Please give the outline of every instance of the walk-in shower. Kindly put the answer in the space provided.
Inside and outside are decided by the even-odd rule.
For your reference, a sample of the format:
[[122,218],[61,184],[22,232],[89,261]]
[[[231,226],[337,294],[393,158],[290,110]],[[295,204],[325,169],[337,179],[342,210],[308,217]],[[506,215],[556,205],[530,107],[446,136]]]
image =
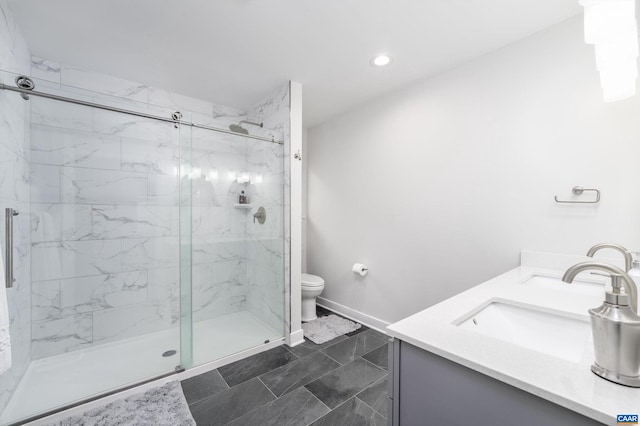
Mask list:
[[[285,240],[285,145],[288,114],[281,120],[264,116],[264,108],[242,112],[192,99],[190,105],[183,97],[141,85],[120,94],[98,87],[107,77],[96,76],[95,91],[47,79],[28,79],[2,72],[0,102],[20,112],[22,131],[14,135],[26,149],[19,155],[27,169],[10,166],[14,185],[10,197],[0,192],[1,207],[20,210],[13,230],[15,286],[8,289],[14,362],[11,371],[0,377],[0,424],[15,423],[142,382],[209,363],[215,363],[240,352],[283,341],[287,333]],[[253,215],[262,207],[267,221],[253,221]],[[249,201],[240,204],[237,196],[243,190]],[[262,126],[266,119],[275,124],[270,129]],[[241,124],[256,124],[249,133]]]

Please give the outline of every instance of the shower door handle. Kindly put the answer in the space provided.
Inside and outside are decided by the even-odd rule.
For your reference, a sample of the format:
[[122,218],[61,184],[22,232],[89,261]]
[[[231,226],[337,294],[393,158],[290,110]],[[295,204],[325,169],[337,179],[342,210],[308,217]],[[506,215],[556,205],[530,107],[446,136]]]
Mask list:
[[5,247],[6,251],[5,256],[5,282],[6,288],[11,288],[16,279],[13,276],[13,217],[18,215],[20,213],[12,208],[5,208],[5,233],[6,243]]

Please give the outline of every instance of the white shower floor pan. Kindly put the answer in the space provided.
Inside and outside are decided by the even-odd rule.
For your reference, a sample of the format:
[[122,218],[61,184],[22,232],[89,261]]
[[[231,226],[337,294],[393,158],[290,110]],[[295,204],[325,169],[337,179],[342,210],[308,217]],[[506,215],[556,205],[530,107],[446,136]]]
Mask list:
[[[8,424],[120,388],[171,372],[180,364],[179,331],[178,327],[166,330],[33,361],[29,365],[14,394],[0,418],[0,424]],[[282,337],[283,333],[275,330],[250,313],[244,311],[194,323],[193,331],[193,351],[194,367],[263,344],[266,339],[274,340]],[[162,353],[168,350],[177,350],[176,356],[162,357]]]

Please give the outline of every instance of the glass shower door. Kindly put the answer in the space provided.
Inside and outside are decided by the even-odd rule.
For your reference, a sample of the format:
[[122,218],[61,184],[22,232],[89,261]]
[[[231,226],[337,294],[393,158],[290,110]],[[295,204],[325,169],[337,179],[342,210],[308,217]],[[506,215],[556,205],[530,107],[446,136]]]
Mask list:
[[[283,145],[241,135],[227,134],[192,127],[191,178],[192,221],[191,225],[192,247],[192,271],[193,365],[201,365],[284,337],[284,260]],[[203,122],[218,127],[228,127],[229,123]],[[259,211],[265,211],[264,221],[259,219]],[[248,198],[246,203],[241,203],[241,195]]]
[[[31,340],[27,366],[3,412],[2,423],[26,418],[172,372],[180,363],[180,280],[179,189],[179,153],[181,128],[167,122],[34,96],[24,102],[17,93],[3,93],[2,96],[13,96],[30,106],[30,158],[30,225],[31,279],[15,283],[19,291],[29,295],[18,309],[30,315]],[[167,111],[131,100],[124,100],[69,87],[42,89],[47,83],[36,82],[36,86],[49,93],[166,117]]]

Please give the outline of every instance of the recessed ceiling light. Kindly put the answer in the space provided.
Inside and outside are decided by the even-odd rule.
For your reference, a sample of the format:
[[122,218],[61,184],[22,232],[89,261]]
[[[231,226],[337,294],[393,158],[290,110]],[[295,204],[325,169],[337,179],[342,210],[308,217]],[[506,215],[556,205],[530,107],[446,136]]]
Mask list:
[[371,59],[371,64],[380,67],[388,65],[391,61],[390,57],[386,55],[379,55]]

